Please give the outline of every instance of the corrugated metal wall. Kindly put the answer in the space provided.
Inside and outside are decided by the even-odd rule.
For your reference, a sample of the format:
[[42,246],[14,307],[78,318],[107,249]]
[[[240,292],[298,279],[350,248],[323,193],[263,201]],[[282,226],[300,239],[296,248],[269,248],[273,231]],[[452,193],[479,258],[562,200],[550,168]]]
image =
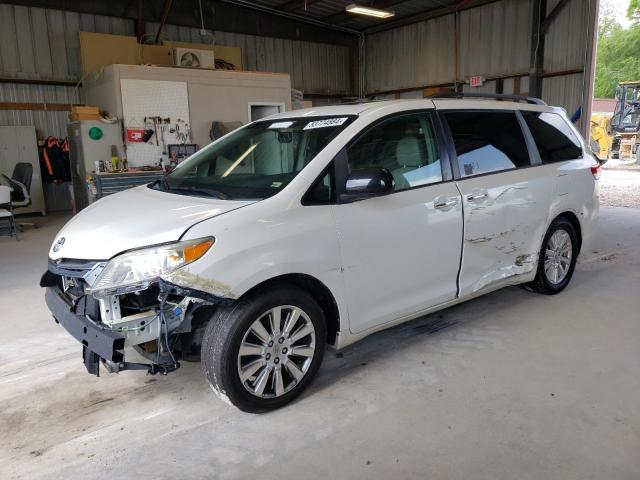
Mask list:
[[[0,78],[7,80],[11,79],[74,82],[80,81],[81,69],[78,31],[87,31],[128,35],[133,34],[133,22],[124,19],[62,11],[0,4]],[[0,83],[0,102],[37,103],[78,103],[82,101],[81,90],[71,86],[36,84]],[[68,112],[57,111],[0,110],[0,125],[35,125],[39,139],[51,135],[65,138]]]
[[[482,6],[461,11],[459,15],[458,39],[459,47],[457,80],[455,64],[455,20],[453,14],[369,35],[366,44],[366,91],[370,94],[393,91],[460,82],[473,75],[482,75],[488,78],[511,77],[520,76],[521,80],[526,80],[529,73],[532,5],[530,0],[502,0]],[[584,75],[575,71],[583,69],[589,50],[589,6],[595,8],[595,0],[571,0],[554,20],[545,36],[544,73],[566,72],[562,75],[543,79],[542,95],[549,103],[562,106],[571,114],[582,104],[586,84]],[[467,87],[464,91],[485,92],[495,91],[495,82],[489,82],[481,89]],[[560,0],[548,0],[547,13],[551,12]],[[529,82],[521,81],[521,92],[526,92]]]
[[46,9],[0,4],[0,78],[11,78],[71,81],[78,81],[81,75],[81,66],[78,31],[84,31],[129,35],[133,35],[133,22],[125,19]]
[[[0,102],[23,103],[81,103],[80,92],[75,87],[65,86],[37,85],[27,84],[0,83]],[[51,135],[61,138],[67,137],[66,126],[69,112],[61,111],[21,110],[0,110],[0,125],[23,126],[34,125],[36,129],[38,138],[42,139]]]
[[[215,44],[242,47],[244,58],[244,67],[248,70],[289,73],[293,87],[306,93],[315,93],[331,95],[348,95],[352,93],[352,72],[349,48],[344,46],[281,39],[216,31],[215,36]],[[201,43],[211,43],[210,37],[201,37],[197,28],[168,25],[162,31],[162,38],[168,40]],[[146,32],[157,32],[158,23],[146,23]]]
[[[78,32],[83,31],[129,35],[135,34],[133,20],[44,9],[0,4],[0,77],[45,80],[76,81],[80,79],[81,69]],[[238,46],[244,50],[245,69],[290,73],[295,88],[316,93],[347,94],[351,92],[351,74],[350,51],[348,47],[327,44],[280,39],[222,32],[215,32],[216,44]],[[202,42],[198,28],[166,25],[162,37],[171,40]],[[148,22],[146,31],[153,32],[157,31],[158,24]]]
[[544,79],[542,86],[542,96],[548,104],[562,106],[566,111],[570,117],[582,103],[582,96],[584,88],[582,74],[573,74],[571,75],[561,76]]
[[[545,38],[544,69],[548,72],[568,72],[583,69],[586,62],[589,46],[589,33],[588,29],[589,7],[594,8],[593,2],[582,0],[572,0],[560,13],[550,27]],[[581,73],[569,73],[565,75],[542,79],[542,96],[548,103],[563,106],[570,116],[586,101],[584,97],[587,84],[585,76]],[[549,0],[547,8],[548,13],[556,6],[559,0]]]
[[525,73],[529,70],[531,26],[530,13],[531,9],[530,0],[506,0],[463,11],[459,14],[460,20],[459,29],[460,47],[459,60],[459,79],[476,75],[494,77]]
[[[453,14],[367,36],[366,58],[367,92],[385,91],[455,82],[455,18]],[[459,12],[459,40],[458,81],[472,75],[495,77],[527,73],[530,55],[530,0],[506,0]]]
[[[80,80],[82,70],[80,57],[78,32],[85,31],[126,35],[134,35],[134,21],[120,18],[47,9],[0,4],[0,79],[0,102],[37,102],[78,103],[82,101],[82,91],[70,86],[6,83],[12,79],[36,81],[58,81],[74,83]],[[340,96],[350,94],[352,87],[352,72],[349,47],[221,32],[215,32],[216,43],[242,47],[246,69],[290,73],[293,87],[306,92]],[[49,135],[66,136],[66,112],[50,111],[0,110],[0,125],[35,125],[40,139]],[[202,42],[198,29],[166,25],[163,36],[171,40]],[[148,23],[146,31],[155,32],[158,24]]]
[[[572,0],[559,14],[549,28],[545,37],[545,50],[544,55],[546,71],[563,71],[580,68],[584,65],[585,57],[585,46],[588,38],[587,23],[589,2],[584,0]],[[559,0],[549,0],[547,8],[549,12],[555,7]]]
[[[78,31],[89,31],[133,35],[133,21],[110,17],[0,4],[0,77],[6,79],[52,80],[78,82],[81,70]],[[455,16],[448,15],[367,36],[365,55],[366,89],[368,93],[415,89],[425,86],[452,83],[456,80],[455,49]],[[531,0],[504,0],[459,12],[459,33],[458,82],[471,75],[483,75],[489,78],[514,75],[528,75],[530,54]],[[293,87],[306,92],[338,96],[352,94],[352,68],[349,47],[221,32],[215,32],[216,43],[242,47],[246,69],[290,73]],[[585,42],[588,37],[588,7],[594,0],[571,0],[549,29],[545,43],[545,72],[580,70],[585,62]],[[46,101],[76,102],[81,101],[81,92],[75,92],[72,87],[5,84],[0,85],[0,101]],[[543,94],[550,102],[562,105],[572,113],[581,102],[583,75],[571,73],[543,80]],[[40,134],[64,135],[64,113],[59,112],[2,111],[0,122],[14,124],[36,123]],[[163,35],[167,40],[202,42],[197,28],[166,25]],[[147,23],[147,32],[156,32],[157,24]],[[548,0],[548,11],[552,10],[559,0]]]
[[366,45],[366,90],[371,93],[375,92],[409,88],[427,85],[453,82],[455,71],[454,59],[455,54],[454,15],[450,15],[367,36]]

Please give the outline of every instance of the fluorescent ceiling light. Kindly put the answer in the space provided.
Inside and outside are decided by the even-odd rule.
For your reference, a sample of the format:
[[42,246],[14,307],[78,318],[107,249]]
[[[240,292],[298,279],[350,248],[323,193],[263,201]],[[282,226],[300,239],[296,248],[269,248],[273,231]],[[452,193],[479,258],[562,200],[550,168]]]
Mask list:
[[356,14],[370,16],[383,19],[389,18],[394,16],[395,12],[387,10],[383,10],[360,5],[354,4],[349,5],[344,8],[348,12]]

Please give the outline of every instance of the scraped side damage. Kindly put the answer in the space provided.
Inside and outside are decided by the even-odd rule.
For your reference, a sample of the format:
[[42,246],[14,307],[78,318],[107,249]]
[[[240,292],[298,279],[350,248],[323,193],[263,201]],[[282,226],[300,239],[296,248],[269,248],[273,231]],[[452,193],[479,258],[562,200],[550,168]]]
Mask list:
[[472,291],[476,292],[493,283],[506,278],[527,274],[534,270],[537,260],[538,252],[530,254],[522,255],[517,256],[513,264],[506,265],[491,272],[480,278],[472,287]]
[[534,194],[534,190],[525,183],[518,183],[489,189],[485,200],[478,202],[470,201],[466,203],[467,214],[465,214],[463,260],[463,274],[469,281],[463,288],[463,294],[471,294],[482,290],[492,284],[509,278],[525,275],[533,271],[537,264],[540,233],[536,219],[545,215],[542,204]]
[[234,301],[237,297],[228,285],[213,279],[205,278],[190,272],[186,269],[181,269],[162,277],[162,280],[178,286],[198,291],[205,292],[218,298],[229,299]]

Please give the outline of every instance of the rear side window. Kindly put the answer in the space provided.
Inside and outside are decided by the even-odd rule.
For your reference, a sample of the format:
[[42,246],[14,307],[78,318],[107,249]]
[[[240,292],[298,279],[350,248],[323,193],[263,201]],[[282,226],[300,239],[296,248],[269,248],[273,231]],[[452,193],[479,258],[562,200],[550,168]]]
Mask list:
[[451,132],[456,151],[458,166],[461,177],[465,177],[487,173],[512,169],[531,165],[530,159],[524,136],[515,112],[477,111],[449,111],[444,113],[448,125]]
[[580,142],[576,135],[560,114],[545,112],[529,112],[523,111],[522,113],[527,124],[530,130],[540,155],[542,163],[548,163],[581,158],[583,154]]

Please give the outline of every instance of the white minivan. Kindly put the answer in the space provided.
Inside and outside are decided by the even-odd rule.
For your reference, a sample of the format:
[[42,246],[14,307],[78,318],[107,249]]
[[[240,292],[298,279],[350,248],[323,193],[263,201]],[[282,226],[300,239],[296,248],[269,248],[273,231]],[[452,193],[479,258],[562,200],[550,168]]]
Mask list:
[[179,361],[201,361],[204,375],[217,395],[244,411],[263,412],[283,406],[300,394],[315,376],[327,345],[338,350],[372,333],[509,285],[523,284],[536,293],[557,294],[570,282],[579,252],[593,232],[598,209],[599,164],[563,111],[531,98],[471,99],[466,97],[376,102],[306,109],[279,114],[238,129],[197,152],[160,181],[102,198],[71,219],[55,238],[41,285],[46,288],[46,301],[56,321],[83,345],[84,362],[88,372],[98,375],[101,363],[108,372],[136,369],[165,374],[180,367]]

